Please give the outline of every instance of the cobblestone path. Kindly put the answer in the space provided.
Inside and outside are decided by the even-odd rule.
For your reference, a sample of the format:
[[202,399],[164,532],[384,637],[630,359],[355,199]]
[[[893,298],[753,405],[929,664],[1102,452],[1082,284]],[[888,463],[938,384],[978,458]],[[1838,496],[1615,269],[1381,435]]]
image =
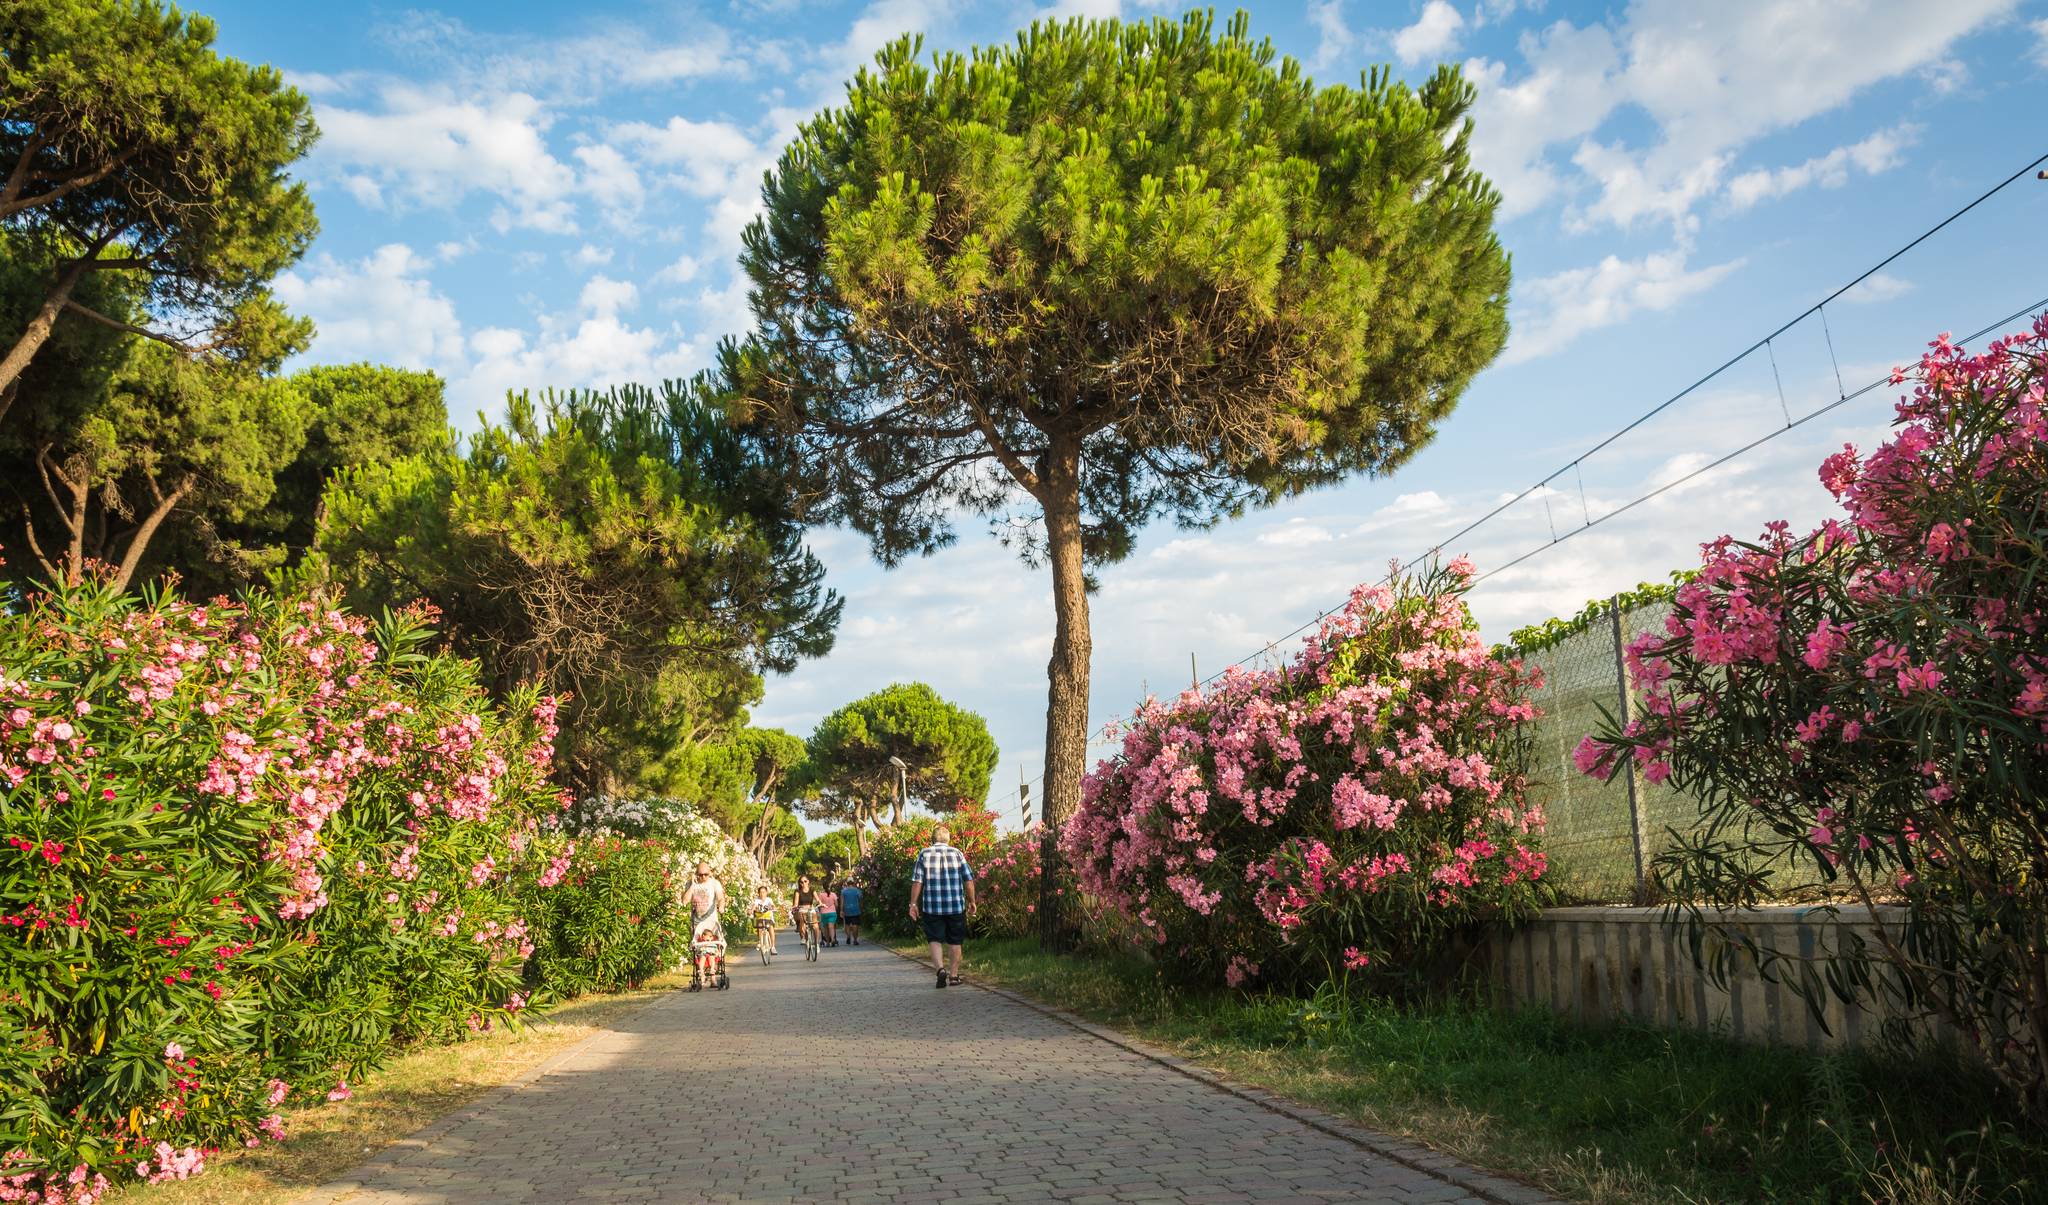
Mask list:
[[[386,1150],[348,1177],[307,1195],[305,1202],[407,1203],[598,1201],[959,1203],[1074,1202],[1449,1202],[1481,1200],[1470,1187],[1431,1175],[1172,1070],[1007,998],[971,987],[935,991],[931,974],[883,949],[841,947],[807,964],[789,934],[771,968],[735,956],[730,991],[667,996],[631,1014],[527,1083],[495,1092]],[[1494,1199],[1542,1200],[1524,1189]]]

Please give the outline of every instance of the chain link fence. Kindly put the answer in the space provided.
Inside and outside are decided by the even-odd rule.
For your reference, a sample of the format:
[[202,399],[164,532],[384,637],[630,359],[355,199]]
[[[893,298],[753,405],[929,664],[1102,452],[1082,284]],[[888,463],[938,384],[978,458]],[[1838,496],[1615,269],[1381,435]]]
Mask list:
[[1544,845],[1555,877],[1571,896],[1590,902],[1637,902],[1649,899],[1646,885],[1649,862],[1668,844],[1671,829],[1684,830],[1698,821],[1696,800],[1666,785],[1651,784],[1632,771],[1606,781],[1579,773],[1571,757],[1581,739],[1602,726],[1603,716],[1621,718],[1626,688],[1622,649],[1645,631],[1661,632],[1672,605],[1659,601],[1627,609],[1612,599],[1596,619],[1556,643],[1524,655],[1525,662],[1542,670],[1544,685],[1532,698],[1541,713],[1530,755],[1531,798],[1543,805],[1548,822]]

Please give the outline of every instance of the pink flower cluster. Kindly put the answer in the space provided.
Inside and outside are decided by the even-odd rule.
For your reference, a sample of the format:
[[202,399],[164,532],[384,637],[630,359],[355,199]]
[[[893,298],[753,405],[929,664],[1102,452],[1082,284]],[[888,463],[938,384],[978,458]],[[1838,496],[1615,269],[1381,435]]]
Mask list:
[[[0,1018],[49,1046],[48,1016],[104,1038],[105,1055],[62,1059],[43,1072],[51,1099],[96,1100],[0,1162],[0,1201],[90,1202],[116,1172],[156,1182],[198,1175],[216,1149],[282,1138],[277,1108],[293,1083],[352,1072],[374,1060],[389,1042],[453,1035],[468,1012],[510,1010],[535,939],[518,908],[535,871],[522,851],[557,804],[534,746],[551,740],[552,704],[525,696],[501,712],[453,660],[389,658],[362,619],[302,600],[207,606],[123,596],[91,586],[33,596],[0,618],[0,976],[23,988],[0,1002]],[[390,1029],[263,1024],[272,1044],[248,1048],[252,1009],[334,1011],[333,995],[381,978],[400,1021]],[[55,945],[122,988],[100,1007],[30,968],[48,966]],[[161,1050],[166,1080],[133,1087],[122,1059],[138,1038]],[[423,953],[445,964],[433,977],[413,972]]]
[[1480,640],[1462,601],[1472,566],[1461,558],[1421,579],[1358,588],[1283,670],[1229,670],[1211,690],[1188,690],[1170,703],[1150,699],[1122,728],[1121,749],[1084,781],[1083,805],[1061,837],[1084,893],[1100,907],[1123,910],[1180,965],[1225,979],[1313,974],[1350,946],[1377,967],[1397,968],[1418,954],[1417,937],[1526,906],[1529,884],[1547,869],[1533,842],[1543,816],[1524,799],[1519,766],[1523,726],[1536,715],[1524,697],[1530,682],[1519,663],[1495,657]]
[[2048,511],[2048,317],[1972,356],[1944,335],[1928,346],[1898,407],[1891,437],[1867,457],[1848,446],[1823,461],[1819,478],[1845,512],[1797,539],[1776,522],[1753,544],[1724,537],[1705,545],[1699,576],[1679,591],[1664,631],[1640,639],[1627,654],[1642,713],[1628,726],[1587,737],[1574,758],[1583,772],[1610,775],[1633,759],[1653,782],[1668,778],[1701,800],[1700,832],[1718,841],[1686,845],[1659,859],[1703,884],[1826,882],[1866,903],[1905,902],[1942,967],[1892,954],[1890,977],[1856,974],[1843,981],[1909,984],[1901,1008],[1932,1011],[1971,1039],[2022,1099],[2048,1101],[2048,956],[2033,932],[2048,906],[2048,825],[2039,803],[2048,780],[2048,602],[2039,582]]

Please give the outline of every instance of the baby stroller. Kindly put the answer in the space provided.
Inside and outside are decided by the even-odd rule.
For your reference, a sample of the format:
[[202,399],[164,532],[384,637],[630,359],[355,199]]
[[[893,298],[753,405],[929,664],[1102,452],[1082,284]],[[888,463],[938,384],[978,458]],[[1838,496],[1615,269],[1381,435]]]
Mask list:
[[692,979],[688,991],[695,992],[709,989],[722,991],[730,988],[726,965],[726,943],[717,931],[708,927],[700,931],[691,945],[692,965]]

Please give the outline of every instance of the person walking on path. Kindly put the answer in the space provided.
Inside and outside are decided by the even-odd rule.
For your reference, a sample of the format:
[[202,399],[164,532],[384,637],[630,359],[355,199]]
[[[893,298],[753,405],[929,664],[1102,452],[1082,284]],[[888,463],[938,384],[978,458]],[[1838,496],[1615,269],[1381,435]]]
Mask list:
[[701,861],[694,867],[694,880],[683,895],[691,914],[689,930],[693,935],[708,925],[714,929],[718,940],[724,940],[722,913],[726,903],[726,892],[721,882],[712,876],[710,863]]
[[951,984],[963,983],[961,967],[967,919],[975,900],[974,874],[963,853],[950,844],[950,828],[942,824],[935,830],[933,843],[919,851],[912,874],[909,917],[923,925],[937,977],[935,987],[942,989]]
[[824,944],[835,947],[839,944],[837,930],[839,919],[839,891],[833,886],[829,875],[822,880],[822,889],[820,895],[821,919]]
[[862,916],[863,892],[856,881],[849,880],[840,888],[841,922],[850,945],[859,946],[859,933]]

